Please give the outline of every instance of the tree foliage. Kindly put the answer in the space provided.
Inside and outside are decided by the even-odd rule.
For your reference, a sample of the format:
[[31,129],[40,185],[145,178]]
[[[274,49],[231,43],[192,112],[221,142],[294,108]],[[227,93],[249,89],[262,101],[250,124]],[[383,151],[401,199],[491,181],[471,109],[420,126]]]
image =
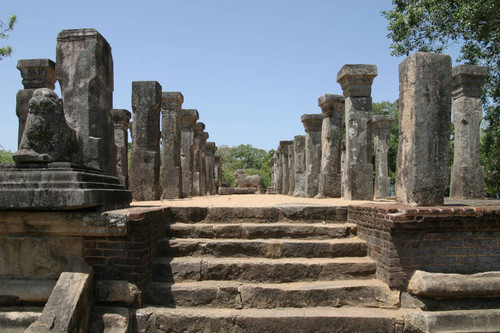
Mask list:
[[249,175],[258,174],[263,178],[263,186],[267,187],[271,185],[271,179],[269,163],[270,158],[274,155],[274,151],[272,150],[268,152],[262,149],[255,148],[248,144],[234,147],[223,145],[217,149],[217,154],[221,155],[223,160],[222,169],[222,182],[230,186],[236,186],[234,172],[239,169],[244,169]]
[[13,163],[13,159],[12,158],[13,154],[11,151],[4,149],[0,144],[0,163]]
[[469,0],[465,1],[449,0],[393,0],[393,9],[382,12],[389,22],[388,28],[389,32],[388,37],[393,40],[391,55],[402,56],[417,51],[441,53],[453,44],[459,45],[461,54],[457,61],[472,64],[488,66],[490,71],[490,75],[484,87],[483,99],[485,112],[482,137],[482,162],[485,167],[487,189],[488,193],[498,193],[500,189],[500,73],[500,0]]
[[[13,30],[15,22],[16,22],[16,15],[12,15],[9,20],[8,24],[6,24],[2,21],[0,19],[0,39],[8,39],[9,35],[7,33]],[[12,47],[10,46],[0,47],[0,60],[6,57],[11,55],[12,51]]]

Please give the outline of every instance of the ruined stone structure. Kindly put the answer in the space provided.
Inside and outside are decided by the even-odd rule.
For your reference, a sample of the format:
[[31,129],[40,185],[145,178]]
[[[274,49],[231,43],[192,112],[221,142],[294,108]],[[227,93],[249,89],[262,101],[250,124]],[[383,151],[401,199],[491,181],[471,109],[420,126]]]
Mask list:
[[292,196],[294,192],[295,188],[295,160],[294,162],[295,156],[294,145],[294,141],[292,140],[290,145],[288,145],[288,160],[289,180],[289,188],[288,195]]
[[482,103],[481,98],[482,86],[488,75],[488,68],[483,66],[465,65],[457,65],[452,70],[453,100],[453,121],[455,130],[454,153],[454,163],[451,172],[451,176],[450,197],[456,199],[480,199],[484,198],[485,185],[484,176],[484,168],[480,164],[480,125],[482,118]]
[[136,81],[132,83],[132,106],[134,119],[133,124],[130,169],[130,188],[133,194],[133,199],[139,201],[146,201],[157,200],[161,197],[160,172],[160,112],[162,100],[162,87],[157,81]]
[[181,121],[180,121],[182,105],[184,100],[182,93],[178,92],[162,92],[161,123],[162,147],[161,182],[162,190],[161,199],[173,199],[182,197],[182,179],[181,156]]
[[201,191],[202,171],[201,173],[202,163],[203,165],[202,158],[203,160],[202,153],[205,147],[202,147],[202,138],[203,132],[205,128],[205,124],[201,122],[197,122],[194,129],[193,152],[193,195],[196,196],[205,195]]
[[[205,132],[202,132],[201,137],[200,145],[201,149],[201,156],[200,179],[200,191],[201,195],[207,195],[207,168],[206,147],[206,143],[209,137],[209,133]],[[215,171],[216,165],[215,167],[216,160],[214,155],[214,181],[216,182],[217,177],[215,175]]]
[[[223,160],[221,155],[215,155],[214,158],[214,172],[215,190],[215,194],[219,193],[218,192],[218,188],[222,186],[222,168]],[[205,187],[206,189],[206,184]]]
[[293,141],[280,141],[279,148],[280,146],[280,153],[281,155],[280,160],[281,168],[282,186],[281,190],[283,195],[288,195],[290,186],[290,180],[289,157],[289,149],[292,144],[293,146]]
[[299,135],[294,137],[294,171],[295,175],[294,177],[295,183],[293,196],[300,197],[305,197],[306,185],[306,166],[305,143],[305,135]]
[[305,114],[300,118],[304,126],[306,134],[305,139],[305,154],[306,166],[305,187],[306,197],[312,198],[318,194],[319,189],[321,150],[321,133],[323,118],[322,114]]
[[343,138],[344,129],[343,125],[343,121],[345,102],[344,97],[340,95],[325,94],[318,99],[318,106],[321,108],[323,116],[322,131],[322,147],[321,170],[318,197],[330,197],[337,198],[341,197],[341,184],[342,180],[341,167],[341,142]]
[[276,193],[278,194],[282,194],[283,192],[283,178],[282,173],[283,175],[283,170],[281,166],[282,155],[281,150],[281,146],[278,146],[276,153],[277,159],[276,157],[275,181],[275,185]]
[[29,107],[29,102],[35,90],[41,88],[48,88],[54,90],[56,81],[55,64],[51,59],[25,59],[18,61],[17,68],[20,72],[22,77],[22,82],[24,89],[18,91],[16,98],[16,114],[19,118],[18,141],[18,146],[19,146],[24,129]]
[[215,153],[217,149],[215,142],[206,142],[205,148],[206,156],[206,189],[207,195],[216,195],[215,184],[214,173],[215,157]]
[[117,159],[116,157],[117,165],[116,164],[117,171],[117,175],[120,180],[120,183],[124,185],[128,188],[129,187],[128,166],[128,131],[130,126],[130,122],[131,114],[128,110],[120,109],[113,109],[112,114],[114,126],[114,131],[115,143],[117,150]]
[[445,193],[449,178],[449,159],[452,86],[451,63],[451,58],[446,55],[418,52],[405,59],[399,66],[400,93],[399,98],[399,115],[400,133],[398,151],[396,183],[396,196],[398,204],[416,206],[426,206],[443,205]]
[[372,126],[374,139],[375,155],[375,177],[374,198],[382,198],[389,197],[391,193],[390,188],[390,182],[388,162],[388,154],[390,146],[390,133],[395,117],[391,115],[373,115],[372,122]]
[[344,190],[344,197],[348,200],[373,200],[373,165],[371,164],[372,154],[372,131],[371,127],[372,113],[372,109],[371,86],[375,77],[377,76],[377,67],[374,65],[344,65],[337,75],[337,82],[341,85],[345,99],[346,125],[346,168]]
[[193,161],[194,155],[193,151],[195,130],[196,122],[199,118],[198,111],[194,109],[181,109],[181,159],[182,181],[182,189],[183,197],[189,197],[193,196],[193,181],[194,177],[193,172]]

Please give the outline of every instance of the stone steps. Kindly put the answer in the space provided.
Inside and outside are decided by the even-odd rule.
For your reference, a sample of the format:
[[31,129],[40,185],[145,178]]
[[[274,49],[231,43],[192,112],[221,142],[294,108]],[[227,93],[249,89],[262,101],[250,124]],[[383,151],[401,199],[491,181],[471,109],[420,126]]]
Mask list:
[[253,240],[241,239],[216,239],[216,240],[200,238],[178,238],[174,239],[165,239],[160,242],[158,248],[159,256],[206,256],[229,257],[252,257],[275,258],[292,258],[294,257],[313,258],[358,257],[367,255],[367,247],[365,241],[354,239],[308,240],[304,239],[257,239]]
[[377,280],[351,280],[302,282],[269,284],[263,283],[244,283],[233,281],[216,281],[186,282],[170,284],[164,283],[153,283],[148,291],[147,298],[150,304],[166,306],[178,306],[232,308],[262,308],[293,307],[297,308],[327,306],[335,307],[350,306],[358,306],[382,308],[396,308],[399,303],[399,294],[391,292],[385,284]]
[[256,258],[231,258],[201,257],[197,258],[187,257],[180,257],[176,258],[157,258],[153,264],[153,280],[159,282],[177,282],[186,281],[219,280],[265,282],[327,281],[342,279],[370,279],[375,277],[376,266],[373,260],[367,257],[315,258],[296,258],[278,259]]
[[253,239],[266,238],[288,238],[293,239],[297,238],[304,239],[328,239],[350,237],[356,235],[357,228],[356,224],[348,223],[339,224],[315,223],[308,223],[277,222],[268,224],[256,223],[223,224],[205,223],[190,224],[188,223],[175,223],[168,226],[167,236],[174,238],[208,238],[212,239],[229,238]]
[[401,323],[404,312],[399,310],[372,309],[351,307],[347,308],[316,307],[310,308],[245,309],[239,310],[234,309],[185,307],[169,308],[149,307],[138,310],[136,314],[138,331],[144,330],[148,332],[160,331],[167,332],[216,332],[220,333],[231,332],[260,333],[315,332],[320,333],[341,332],[376,333],[401,332]]

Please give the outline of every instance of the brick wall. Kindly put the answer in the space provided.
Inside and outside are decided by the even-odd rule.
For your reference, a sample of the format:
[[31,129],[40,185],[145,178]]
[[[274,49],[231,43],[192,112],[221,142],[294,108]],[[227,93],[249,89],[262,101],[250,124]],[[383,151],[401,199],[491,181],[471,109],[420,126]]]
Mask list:
[[87,236],[84,237],[84,257],[89,264],[94,268],[94,278],[97,280],[126,280],[135,284],[141,289],[146,286],[150,278],[152,261],[156,256],[158,241],[164,237],[167,223],[170,219],[171,214],[169,208],[160,208],[158,209],[131,209],[126,212],[126,221],[128,234],[124,236],[97,236],[99,237]]
[[473,273],[496,270],[500,270],[500,209],[488,207],[475,208],[471,207],[445,207],[417,208],[402,206],[382,206],[349,206],[348,221],[358,224],[358,237],[367,241],[369,254],[377,263],[377,277],[395,288],[404,288],[414,271],[418,269],[433,272],[456,273]]

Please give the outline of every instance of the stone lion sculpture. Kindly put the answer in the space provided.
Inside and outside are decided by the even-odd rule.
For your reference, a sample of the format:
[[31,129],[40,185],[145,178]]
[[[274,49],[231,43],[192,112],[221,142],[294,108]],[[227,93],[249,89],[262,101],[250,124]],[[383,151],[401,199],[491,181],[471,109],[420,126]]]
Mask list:
[[234,174],[236,178],[236,184],[238,188],[256,188],[259,193],[262,187],[262,177],[258,175],[247,175],[247,174],[244,170],[240,169],[237,169]]
[[29,103],[29,111],[27,116],[25,128],[20,142],[19,149],[13,156],[15,163],[30,162],[46,163],[53,162],[75,162],[79,150],[75,131],[69,127],[66,121],[63,110],[62,101],[55,92],[47,88],[42,88],[35,91]]

